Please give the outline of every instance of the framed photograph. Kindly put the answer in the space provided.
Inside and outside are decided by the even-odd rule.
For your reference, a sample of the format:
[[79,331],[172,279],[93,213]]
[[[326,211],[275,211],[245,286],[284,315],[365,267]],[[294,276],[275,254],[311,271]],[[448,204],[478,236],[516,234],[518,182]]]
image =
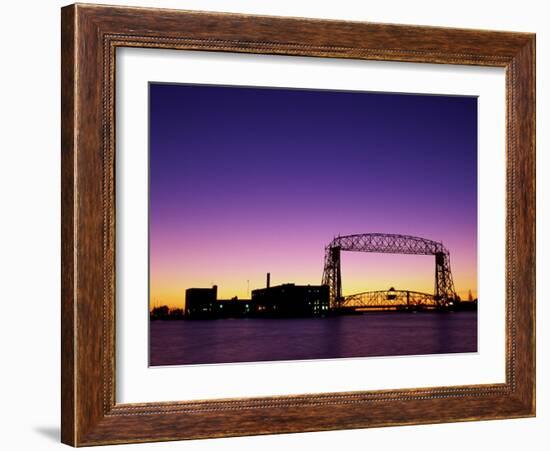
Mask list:
[[75,4],[62,8],[62,442],[76,446],[523,417],[535,416],[535,38],[534,34]]

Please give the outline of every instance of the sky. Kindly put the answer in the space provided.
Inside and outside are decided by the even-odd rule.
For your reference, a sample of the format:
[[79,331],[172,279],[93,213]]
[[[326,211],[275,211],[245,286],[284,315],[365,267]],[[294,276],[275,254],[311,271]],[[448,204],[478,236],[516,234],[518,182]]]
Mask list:
[[[265,286],[266,273],[271,272],[271,283],[321,284],[325,246],[337,235],[380,232],[413,235],[442,242],[450,252],[452,272],[457,293],[464,299],[470,290],[477,296],[477,98],[467,97],[249,87],[160,84],[149,85],[150,193],[149,214],[150,240],[150,304],[183,308],[186,288],[218,286],[218,298],[225,299],[232,297],[248,298],[251,290]],[[343,295],[391,287],[433,293],[435,264],[432,256],[398,255],[342,252]]]

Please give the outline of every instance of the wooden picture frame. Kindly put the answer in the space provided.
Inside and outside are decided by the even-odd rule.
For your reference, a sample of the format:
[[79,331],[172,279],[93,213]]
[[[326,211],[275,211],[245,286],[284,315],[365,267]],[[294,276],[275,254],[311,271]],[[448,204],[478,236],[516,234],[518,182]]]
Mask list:
[[[535,34],[289,18],[75,4],[62,9],[62,366],[62,442],[75,446],[156,441],[477,420],[526,417],[535,416]],[[115,50],[119,47],[139,47],[338,58],[503,67],[506,71],[506,382],[501,384],[460,386],[339,393],[323,393],[294,396],[128,404],[118,404],[115,399],[115,227],[114,128]]]

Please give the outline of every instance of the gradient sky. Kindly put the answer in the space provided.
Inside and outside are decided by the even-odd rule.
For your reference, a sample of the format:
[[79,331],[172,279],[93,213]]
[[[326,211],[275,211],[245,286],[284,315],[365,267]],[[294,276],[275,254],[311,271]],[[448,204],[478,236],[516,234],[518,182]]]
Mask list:
[[[440,241],[450,250],[452,272],[458,294],[466,299],[469,289],[477,296],[477,98],[470,97],[384,94],[375,93],[185,85],[150,84],[150,304],[183,307],[186,288],[218,285],[219,298],[247,297],[248,291],[265,285],[265,272],[271,272],[272,285],[288,282],[319,285],[322,279],[324,248],[335,235],[376,232],[408,234]],[[343,252],[342,257],[343,294],[393,287],[428,292],[434,291],[434,257],[428,256],[394,255]]]

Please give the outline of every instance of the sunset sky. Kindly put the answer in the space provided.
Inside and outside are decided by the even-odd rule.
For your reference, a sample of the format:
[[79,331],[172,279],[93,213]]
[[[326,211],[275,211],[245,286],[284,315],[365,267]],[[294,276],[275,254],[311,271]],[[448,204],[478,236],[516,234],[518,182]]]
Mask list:
[[[414,235],[442,242],[450,250],[452,271],[458,295],[466,299],[469,288],[477,296],[477,98],[469,97],[388,94],[305,90],[150,84],[150,304],[183,307],[186,288],[218,285],[219,298],[249,297],[249,290],[265,286],[265,272],[271,272],[271,283],[321,284],[325,247],[336,235],[376,232]],[[428,256],[373,254],[343,252],[342,257],[343,295],[392,287],[433,293],[434,287],[434,257]]]

